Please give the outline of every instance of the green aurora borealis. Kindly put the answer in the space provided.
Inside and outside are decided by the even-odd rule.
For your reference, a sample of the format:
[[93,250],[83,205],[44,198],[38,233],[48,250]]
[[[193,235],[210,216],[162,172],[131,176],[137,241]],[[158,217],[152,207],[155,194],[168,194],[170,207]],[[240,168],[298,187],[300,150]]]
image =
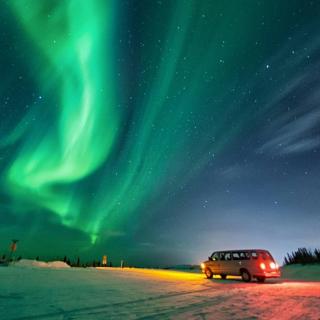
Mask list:
[[[3,225],[2,240],[17,237],[30,247],[24,251],[31,255],[34,249],[49,256],[62,255],[61,247],[69,253],[79,246],[77,254],[92,252],[98,255],[105,246],[111,252],[134,249],[136,234],[142,243],[150,243],[143,236],[145,226],[161,224],[161,214],[174,202],[179,203],[181,193],[200,177],[202,181],[198,196],[206,186],[214,193],[204,177],[224,162],[224,156],[236,149],[264,126],[266,119],[280,119],[287,105],[280,108],[277,100],[281,94],[286,95],[293,80],[308,73],[305,56],[310,54],[316,62],[317,48],[312,30],[316,30],[319,7],[313,4],[302,9],[299,1],[173,1],[137,1],[95,0],[45,1],[15,0],[2,3],[2,37],[3,49],[1,62],[9,71],[2,72],[3,86],[1,93],[3,100],[9,95],[11,105],[2,110],[1,175],[3,216],[9,214],[13,219]],[[36,235],[41,235],[46,246],[57,241],[57,248],[43,249]],[[175,204],[169,216],[183,216],[183,208]],[[199,210],[187,213],[184,218],[200,216]],[[176,229],[177,238],[184,236],[178,223]],[[294,44],[295,56],[288,47],[290,40]],[[198,198],[194,188],[187,197]],[[25,220],[37,226],[28,229]],[[210,220],[214,221],[216,213],[210,211]],[[14,61],[15,66],[11,71],[8,66]],[[138,261],[145,261],[141,252]],[[242,158],[232,154],[232,159]]]
[[[77,196],[54,187],[63,184],[70,185],[92,174],[108,157],[117,137],[117,130],[119,118],[115,109],[116,101],[112,65],[113,57],[111,40],[113,12],[112,3],[104,9],[99,3],[84,1],[70,1],[57,5],[47,7],[44,3],[30,3],[30,1],[15,1],[14,11],[33,42],[45,59],[44,65],[40,65],[39,84],[46,83],[41,90],[46,96],[52,87],[47,88],[47,79],[55,79],[56,84],[53,88],[58,92],[56,109],[57,115],[54,125],[47,132],[32,132],[26,140],[22,149],[8,172],[8,182],[13,193],[29,200],[31,204],[45,208],[59,215],[63,224],[76,227],[92,235],[99,230],[99,221],[86,221],[79,215],[81,211]],[[102,45],[102,39],[106,39],[107,45]],[[104,19],[108,19],[108,25],[104,24]],[[105,15],[98,13],[105,9]]]

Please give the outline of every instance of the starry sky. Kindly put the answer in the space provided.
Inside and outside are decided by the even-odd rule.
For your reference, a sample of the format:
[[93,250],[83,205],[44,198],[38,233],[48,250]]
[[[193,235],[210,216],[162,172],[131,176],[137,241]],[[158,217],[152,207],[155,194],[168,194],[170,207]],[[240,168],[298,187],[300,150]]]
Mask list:
[[116,264],[123,258],[131,264],[147,266],[183,263],[199,263],[215,250],[242,248],[268,248],[280,263],[287,252],[302,247],[320,247],[320,178],[320,37],[320,1],[234,0],[153,0],[91,0],[50,0],[46,1],[12,0],[0,3],[0,134],[0,252],[7,252],[11,239],[20,239],[17,253],[25,257],[55,258],[67,255],[71,258],[94,259],[106,254]]

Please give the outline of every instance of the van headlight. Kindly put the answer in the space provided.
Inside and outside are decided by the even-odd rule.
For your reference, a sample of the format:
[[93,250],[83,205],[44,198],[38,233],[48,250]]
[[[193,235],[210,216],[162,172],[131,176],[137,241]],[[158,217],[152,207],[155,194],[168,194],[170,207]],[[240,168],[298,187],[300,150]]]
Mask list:
[[205,264],[203,263],[202,262],[200,266],[202,270],[205,269]]

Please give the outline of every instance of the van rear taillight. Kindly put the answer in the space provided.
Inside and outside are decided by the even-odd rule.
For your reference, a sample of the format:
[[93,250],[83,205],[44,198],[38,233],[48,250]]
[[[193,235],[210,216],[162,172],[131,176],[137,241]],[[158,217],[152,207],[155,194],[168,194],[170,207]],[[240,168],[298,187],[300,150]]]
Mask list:
[[270,264],[270,268],[274,270],[277,269],[278,269],[278,267],[277,263],[271,262]]
[[265,271],[266,267],[265,263],[260,263],[260,267],[263,271],[264,269]]

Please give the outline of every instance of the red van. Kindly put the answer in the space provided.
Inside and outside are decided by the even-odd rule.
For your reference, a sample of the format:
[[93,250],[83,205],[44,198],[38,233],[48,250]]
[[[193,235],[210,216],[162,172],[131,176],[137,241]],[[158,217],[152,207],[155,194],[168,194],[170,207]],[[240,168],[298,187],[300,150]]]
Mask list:
[[241,276],[243,281],[250,282],[254,277],[259,282],[264,282],[268,278],[276,278],[280,277],[280,272],[278,264],[275,261],[269,251],[260,249],[249,249],[247,250],[238,250],[216,251],[206,261],[201,264],[201,268],[207,278],[211,278],[215,275],[220,275],[222,279],[226,279],[227,275]]

